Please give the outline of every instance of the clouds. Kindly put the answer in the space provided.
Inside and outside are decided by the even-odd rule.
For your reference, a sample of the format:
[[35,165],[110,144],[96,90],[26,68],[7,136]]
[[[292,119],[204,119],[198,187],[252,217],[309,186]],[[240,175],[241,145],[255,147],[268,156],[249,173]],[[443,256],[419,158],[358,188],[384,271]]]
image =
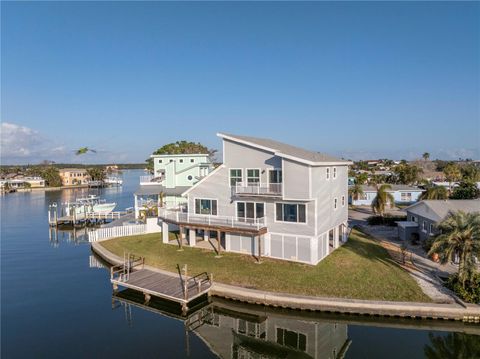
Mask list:
[[128,158],[127,153],[120,153],[103,149],[94,148],[98,149],[97,154],[88,154],[77,157],[74,153],[74,148],[84,146],[86,144],[72,144],[68,146],[44,135],[38,131],[25,126],[7,122],[2,122],[0,128],[0,155],[2,164],[34,164],[39,163],[44,160],[50,160],[59,163],[115,163],[126,162]]

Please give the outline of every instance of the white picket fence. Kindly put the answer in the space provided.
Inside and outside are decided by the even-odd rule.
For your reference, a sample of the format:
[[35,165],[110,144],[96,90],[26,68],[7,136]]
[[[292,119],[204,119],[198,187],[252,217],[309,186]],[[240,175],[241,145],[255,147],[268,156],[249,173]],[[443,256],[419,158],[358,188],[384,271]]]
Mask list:
[[129,225],[110,227],[100,228],[95,230],[88,233],[88,238],[89,242],[96,242],[112,238],[119,237],[134,235],[146,233],[146,224],[133,224]]

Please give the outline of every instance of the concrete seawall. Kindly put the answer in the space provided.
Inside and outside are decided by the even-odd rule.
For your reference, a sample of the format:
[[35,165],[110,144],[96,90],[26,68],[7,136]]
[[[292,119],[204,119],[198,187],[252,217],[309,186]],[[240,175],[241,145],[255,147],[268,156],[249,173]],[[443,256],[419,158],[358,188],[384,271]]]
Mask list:
[[[239,287],[214,282],[209,294],[215,296],[247,303],[275,307],[303,310],[364,315],[424,319],[434,319],[455,320],[474,323],[480,323],[480,306],[472,304],[463,306],[459,304],[443,304],[408,302],[399,302],[377,301],[337,298],[328,298],[304,296],[270,292]],[[122,259],[104,248],[100,243],[92,243],[92,250],[98,255],[111,264],[119,264],[124,263]],[[150,269],[176,276],[176,274],[152,267],[146,266]]]

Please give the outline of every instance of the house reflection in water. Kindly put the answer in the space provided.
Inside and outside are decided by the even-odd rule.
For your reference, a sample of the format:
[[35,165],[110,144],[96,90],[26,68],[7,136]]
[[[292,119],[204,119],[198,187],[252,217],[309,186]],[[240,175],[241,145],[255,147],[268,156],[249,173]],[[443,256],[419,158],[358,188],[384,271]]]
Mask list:
[[[154,299],[147,305],[143,304],[143,296],[139,295],[132,291],[125,290],[114,294],[112,303],[116,306],[123,306],[126,312],[131,313],[129,306],[133,305],[184,321],[186,337],[186,351],[188,356],[188,333],[194,333],[202,339],[216,355],[222,358],[244,359],[253,358],[343,358],[350,344],[347,325],[324,321],[312,318],[299,318],[279,312],[270,312],[266,314],[263,307],[251,307],[241,306],[232,302],[214,298],[209,302],[200,303],[195,307],[184,317],[174,308],[169,307],[167,303]],[[129,323],[132,319],[130,315],[127,319]]]

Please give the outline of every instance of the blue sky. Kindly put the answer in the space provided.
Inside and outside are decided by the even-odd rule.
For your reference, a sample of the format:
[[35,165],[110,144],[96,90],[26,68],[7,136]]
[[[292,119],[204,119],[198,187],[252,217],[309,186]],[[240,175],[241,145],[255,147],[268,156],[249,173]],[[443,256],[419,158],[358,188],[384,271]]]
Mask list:
[[[334,3],[263,2],[259,3],[61,2],[1,2],[1,77],[2,163],[30,163],[42,160],[101,162],[140,162],[162,144],[181,139],[199,141],[211,147],[221,148],[217,131],[271,138],[314,150],[354,159],[380,157],[413,159],[428,150],[434,158],[480,157],[480,135],[479,4],[474,2]],[[74,157],[73,150],[81,146],[90,146],[99,152],[80,159]]]

